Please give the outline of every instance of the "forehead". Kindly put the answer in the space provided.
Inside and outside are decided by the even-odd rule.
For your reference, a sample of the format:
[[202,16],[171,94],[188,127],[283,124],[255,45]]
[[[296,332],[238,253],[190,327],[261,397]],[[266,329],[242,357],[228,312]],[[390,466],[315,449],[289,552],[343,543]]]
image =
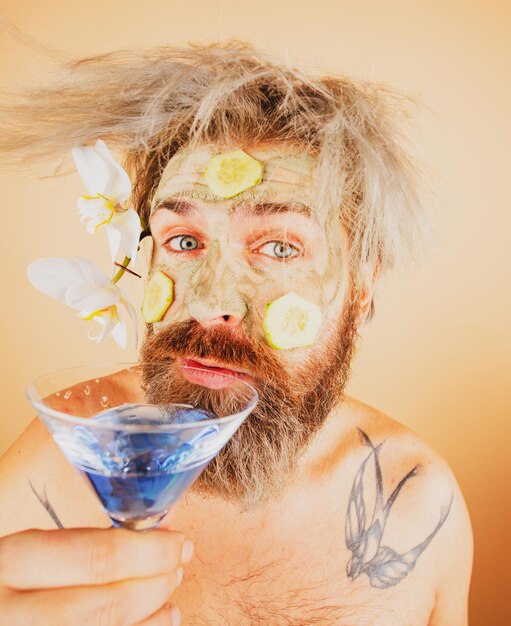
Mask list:
[[[292,201],[310,207],[314,207],[314,194],[315,175],[317,160],[312,155],[290,146],[263,146],[265,147],[243,148],[246,153],[260,161],[263,167],[261,182],[227,200],[235,204],[248,200]],[[184,147],[172,157],[163,173],[153,199],[151,209],[152,211],[170,196],[176,197],[189,196],[213,202],[226,202],[226,199],[213,194],[204,177],[204,173],[211,158],[222,151],[216,146],[204,146],[193,150]]]

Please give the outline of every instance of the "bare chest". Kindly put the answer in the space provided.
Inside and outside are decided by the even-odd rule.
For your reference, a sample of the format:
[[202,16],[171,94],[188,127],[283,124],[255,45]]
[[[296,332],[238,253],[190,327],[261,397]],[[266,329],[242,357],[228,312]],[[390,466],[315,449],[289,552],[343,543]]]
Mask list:
[[195,542],[194,560],[186,566],[183,585],[173,595],[172,600],[181,609],[183,626],[305,626],[311,625],[362,626],[427,626],[433,607],[432,596],[411,580],[405,580],[393,589],[372,589],[367,578],[349,579],[345,568],[351,555],[344,543],[344,519],[316,517],[313,521],[305,512],[301,519],[297,516],[286,524],[274,526],[270,521],[257,526],[237,527],[228,523],[220,524],[195,517],[194,521],[176,519],[177,528],[187,528],[187,535]]

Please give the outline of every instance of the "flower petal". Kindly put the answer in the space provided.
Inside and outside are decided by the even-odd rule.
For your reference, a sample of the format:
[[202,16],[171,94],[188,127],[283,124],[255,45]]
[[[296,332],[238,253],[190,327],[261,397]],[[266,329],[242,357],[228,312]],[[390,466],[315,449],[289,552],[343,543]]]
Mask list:
[[125,322],[120,318],[117,323],[112,330],[112,336],[121,349],[126,349],[127,345],[127,330]]
[[110,306],[107,310],[99,312],[92,319],[104,327],[95,335],[91,335],[91,329],[89,329],[88,334],[89,339],[95,340],[97,342],[103,341],[113,330],[118,322],[118,315],[116,306]]
[[94,335],[92,331],[96,328],[93,324],[91,324],[88,330],[87,335],[88,338],[98,343],[102,342],[106,337],[105,328],[104,324],[102,329],[101,327],[98,332]]
[[55,258],[42,258],[34,261],[28,266],[27,273],[28,279],[35,288],[59,301],[66,303],[66,291],[73,285],[82,284],[84,280],[80,265],[75,259]]
[[112,210],[105,200],[102,197],[86,198],[82,196],[77,200],[77,207],[80,217],[80,221],[85,224],[88,232],[92,234],[103,224],[108,223],[112,216]]
[[110,284],[103,287],[93,289],[82,286],[74,286],[69,288],[66,297],[66,303],[73,308],[84,312],[97,311],[110,307],[116,304],[122,298],[119,289],[114,285]]
[[92,287],[102,287],[111,281],[97,266],[87,259],[78,255],[74,259],[78,266],[85,281]]
[[135,309],[128,299],[123,291],[119,290],[121,294],[120,304],[122,304],[126,309],[128,313],[133,330],[134,334],[134,344],[136,350],[138,347],[138,321],[137,314]]
[[111,221],[111,227],[116,229],[120,234],[120,242],[126,256],[130,257],[132,265],[134,265],[136,258],[140,235],[142,230],[139,215],[133,208],[122,212],[116,212]]
[[87,337],[91,340],[96,341],[97,343],[101,342],[104,338],[103,328],[102,330],[101,328],[97,334],[92,334],[92,332],[94,328],[95,327],[91,324],[89,328],[87,333]]
[[108,185],[106,191],[102,193],[113,201],[114,205],[121,201],[127,200],[131,193],[131,183],[128,175],[121,165],[116,162],[105,143],[101,140],[98,140],[95,145],[95,149],[98,155],[100,155],[103,161],[107,167],[109,172],[109,176]]
[[115,260],[119,249],[121,244],[121,240],[122,236],[120,231],[110,222],[106,227],[111,256],[112,264]]
[[108,186],[111,178],[111,174],[108,166],[105,162],[103,157],[95,149],[87,147],[74,147],[71,152],[79,174],[90,196],[94,196],[100,193],[107,195]]

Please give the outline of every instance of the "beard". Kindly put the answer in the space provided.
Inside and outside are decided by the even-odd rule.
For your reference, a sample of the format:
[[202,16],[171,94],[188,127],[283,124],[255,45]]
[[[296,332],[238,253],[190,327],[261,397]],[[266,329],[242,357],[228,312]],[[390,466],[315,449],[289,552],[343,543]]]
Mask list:
[[[265,502],[279,498],[285,491],[298,465],[299,460],[334,409],[342,403],[356,346],[359,304],[350,299],[335,327],[323,344],[312,348],[306,359],[299,364],[284,362],[267,343],[257,343],[239,327],[234,330],[226,324],[206,328],[194,320],[171,324],[155,333],[152,325],[148,325],[140,353],[147,401],[153,403],[186,402],[222,416],[229,414],[229,389],[214,390],[186,381],[176,362],[179,358],[216,360],[227,368],[247,370],[252,378],[251,385],[258,391],[259,401],[226,444],[197,477],[189,490],[205,498],[220,498],[248,511]],[[150,362],[168,363],[168,367],[151,367]]]

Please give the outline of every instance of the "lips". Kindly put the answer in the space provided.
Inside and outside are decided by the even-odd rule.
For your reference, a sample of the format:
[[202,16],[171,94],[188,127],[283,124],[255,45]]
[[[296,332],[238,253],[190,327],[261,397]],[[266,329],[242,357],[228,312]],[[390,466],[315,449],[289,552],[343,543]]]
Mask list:
[[244,371],[227,368],[213,361],[206,360],[186,359],[180,359],[178,362],[185,378],[193,383],[202,385],[212,389],[224,388],[233,384],[233,378],[244,380],[250,382],[252,379],[248,372]]

